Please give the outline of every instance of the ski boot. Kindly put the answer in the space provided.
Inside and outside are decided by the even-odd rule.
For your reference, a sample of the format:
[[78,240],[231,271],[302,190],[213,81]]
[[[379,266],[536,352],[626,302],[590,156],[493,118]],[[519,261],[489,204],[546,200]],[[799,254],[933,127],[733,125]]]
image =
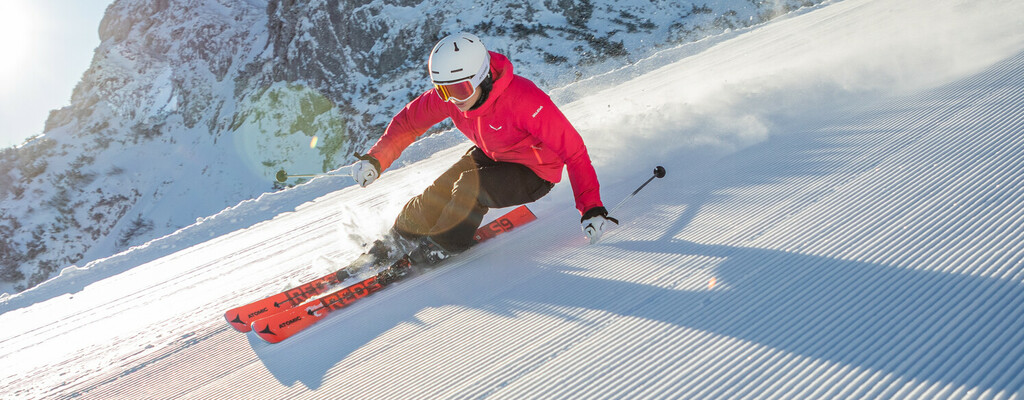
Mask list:
[[394,282],[414,272],[419,268],[433,266],[452,255],[428,238],[422,238],[418,246],[393,264],[376,275],[377,283],[381,285],[386,285]]
[[354,262],[345,269],[350,276],[354,276],[367,269],[371,269],[376,270],[390,265],[419,246],[422,239],[417,238],[411,239],[404,237],[392,229],[380,239],[376,240],[370,248]]
[[386,240],[376,240],[369,250],[365,253],[361,255],[354,261],[343,269],[350,276],[357,276],[360,272],[369,268],[375,269],[387,265],[391,262],[393,257],[397,257],[400,253],[394,249],[394,246]]

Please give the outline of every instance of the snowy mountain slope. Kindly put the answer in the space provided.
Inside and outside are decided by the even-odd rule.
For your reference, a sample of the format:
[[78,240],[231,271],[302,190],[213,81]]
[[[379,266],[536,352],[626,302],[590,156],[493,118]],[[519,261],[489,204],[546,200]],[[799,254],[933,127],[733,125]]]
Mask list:
[[[418,163],[389,172],[368,189],[325,190],[341,179],[323,179],[252,203],[251,213],[281,213],[306,194],[311,201],[269,220],[157,257],[142,254],[138,267],[99,274],[86,269],[4,300],[0,322],[9,334],[0,340],[0,397],[169,398],[741,398],[1021,398],[1024,394],[1024,239],[1024,101],[1024,5],[1009,1],[911,1],[847,0],[742,33],[631,80],[631,70],[605,77],[620,84],[563,107],[586,135],[603,182],[605,202],[612,204],[632,190],[656,163],[666,165],[670,175],[650,185],[617,214],[624,223],[597,246],[584,246],[567,184],[532,206],[541,219],[530,227],[471,250],[444,267],[376,294],[278,346],[233,332],[221,319],[223,309],[329,270],[330,259],[345,260],[359,252],[359,244],[383,230],[400,206],[466,149],[461,143]],[[87,282],[63,295],[58,286],[76,279]],[[203,223],[231,225],[219,216]]]
[[15,148],[0,149],[0,293],[15,293],[44,282],[68,266],[82,266],[177,231],[237,203],[284,187],[272,181],[279,168],[294,172],[323,172],[352,161],[352,152],[363,151],[381,134],[394,112],[425,89],[424,61],[433,43],[450,33],[469,29],[486,38],[489,48],[503,52],[543,88],[556,87],[641,60],[658,49],[757,24],[825,0],[718,0],[707,2],[605,0],[524,2],[516,1],[399,1],[167,0],[118,0],[110,5],[97,31],[101,40],[92,63],[73,92],[69,106],[51,112],[44,133]]

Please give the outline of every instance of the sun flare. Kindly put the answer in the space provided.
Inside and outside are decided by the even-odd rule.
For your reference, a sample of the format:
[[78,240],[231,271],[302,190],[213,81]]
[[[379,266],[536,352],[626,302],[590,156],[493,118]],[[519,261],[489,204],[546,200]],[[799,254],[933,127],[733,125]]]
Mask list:
[[30,55],[36,21],[35,16],[27,1],[20,1],[2,0],[0,4],[0,83],[9,83],[16,78],[18,71],[26,68],[26,61]]

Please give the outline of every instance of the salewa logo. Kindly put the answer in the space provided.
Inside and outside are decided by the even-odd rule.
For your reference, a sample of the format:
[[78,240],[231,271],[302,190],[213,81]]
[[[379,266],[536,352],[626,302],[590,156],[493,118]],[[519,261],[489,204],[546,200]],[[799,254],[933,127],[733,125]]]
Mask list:
[[532,117],[535,118],[543,108],[543,106],[541,106],[533,113]]
[[496,127],[492,125],[489,124],[489,127],[494,130],[497,131],[501,130],[503,127],[504,126],[500,126]]

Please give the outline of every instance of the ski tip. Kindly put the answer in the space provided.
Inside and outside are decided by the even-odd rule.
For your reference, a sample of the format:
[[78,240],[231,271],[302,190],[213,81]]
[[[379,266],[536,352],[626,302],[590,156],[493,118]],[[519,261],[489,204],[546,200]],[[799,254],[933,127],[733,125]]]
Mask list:
[[277,343],[285,339],[286,337],[280,336],[272,330],[269,323],[265,322],[257,321],[253,321],[250,327],[252,332],[265,341],[272,344]]
[[243,333],[251,331],[250,325],[242,321],[240,313],[234,310],[228,312],[224,314],[225,319],[231,327],[238,331]]

